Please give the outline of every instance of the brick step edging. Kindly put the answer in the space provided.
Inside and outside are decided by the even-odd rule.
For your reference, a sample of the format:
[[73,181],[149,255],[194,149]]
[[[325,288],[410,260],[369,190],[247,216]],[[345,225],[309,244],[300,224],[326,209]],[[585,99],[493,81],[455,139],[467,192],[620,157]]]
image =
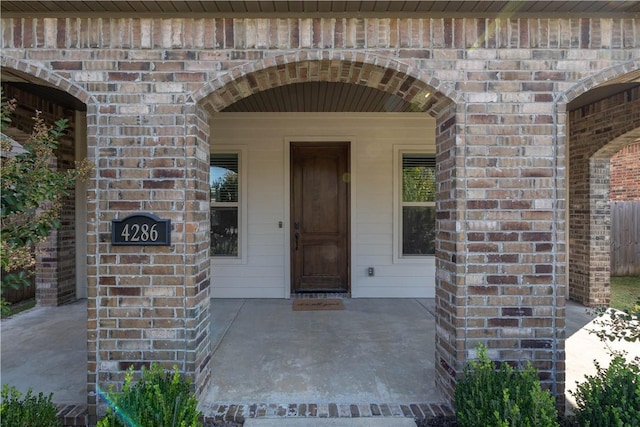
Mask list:
[[89,427],[89,418],[87,405],[61,404],[63,405],[58,405],[59,409],[57,416],[62,422],[63,427]]
[[283,404],[266,403],[254,404],[232,403],[212,403],[199,408],[203,412],[205,422],[232,422],[242,424],[248,418],[289,418],[293,417],[306,418],[356,418],[379,417],[410,417],[416,419],[429,419],[441,416],[450,416],[454,414],[450,406],[444,403],[377,403],[355,404],[334,403],[312,404],[303,403]]

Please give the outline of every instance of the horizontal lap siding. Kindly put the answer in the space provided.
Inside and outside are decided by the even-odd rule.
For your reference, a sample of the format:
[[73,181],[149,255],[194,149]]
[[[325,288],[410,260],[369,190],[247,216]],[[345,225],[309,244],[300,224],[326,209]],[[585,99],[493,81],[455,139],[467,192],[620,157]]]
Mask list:
[[[423,115],[401,114],[219,114],[212,120],[212,147],[223,145],[245,146],[247,150],[248,172],[248,253],[246,264],[223,264],[213,261],[212,281],[214,297],[283,297],[289,292],[285,288],[287,251],[285,241],[286,223],[282,229],[278,228],[278,221],[284,222],[288,196],[285,192],[285,141],[305,138],[335,140],[342,137],[346,140],[353,140],[352,155],[355,168],[352,172],[354,185],[352,199],[354,204],[352,254],[352,292],[354,297],[428,297],[434,295],[434,261],[428,260],[421,264],[393,264],[393,144],[422,146],[428,152],[434,152],[434,120]],[[365,274],[370,265],[377,269],[374,278]]]
[[[283,282],[284,278],[284,229],[278,229],[278,222],[283,220],[283,199],[282,172],[284,164],[280,131],[260,129],[255,120],[239,120],[227,121],[224,114],[213,120],[211,142],[212,150],[219,146],[243,146],[247,149],[245,163],[248,195],[247,206],[242,208],[248,209],[247,221],[248,247],[240,250],[247,251],[246,264],[226,263],[214,259],[212,263],[212,297],[273,298],[282,298],[284,294]],[[279,171],[274,174],[261,174],[265,170]]]

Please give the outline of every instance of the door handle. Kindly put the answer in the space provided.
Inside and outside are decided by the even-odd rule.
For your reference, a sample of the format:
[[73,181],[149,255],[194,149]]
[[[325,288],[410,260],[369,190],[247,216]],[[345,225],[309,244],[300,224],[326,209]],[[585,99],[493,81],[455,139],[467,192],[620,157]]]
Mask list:
[[300,233],[296,231],[294,235],[295,239],[295,249],[297,252],[299,244],[299,239]]

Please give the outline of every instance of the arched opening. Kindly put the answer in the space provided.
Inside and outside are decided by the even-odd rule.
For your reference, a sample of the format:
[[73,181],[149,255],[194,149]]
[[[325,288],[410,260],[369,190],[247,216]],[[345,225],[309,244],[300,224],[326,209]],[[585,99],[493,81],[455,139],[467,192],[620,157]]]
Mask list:
[[[54,232],[46,243],[38,250],[35,283],[35,297],[39,306],[56,306],[87,297],[86,276],[86,205],[85,201],[86,183],[80,182],[76,185],[75,196],[66,198],[63,202],[60,220],[63,226]],[[24,142],[30,135],[33,125],[33,118],[38,110],[41,117],[50,125],[57,120],[64,119],[69,123],[66,134],[62,136],[56,155],[56,163],[51,167],[61,170],[73,169],[75,161],[85,158],[87,154],[86,133],[86,106],[75,97],[51,85],[20,72],[2,68],[2,83],[3,95],[8,99],[15,99],[17,104],[8,133],[18,143]]]
[[[587,312],[584,307],[605,307],[610,305],[611,289],[610,285],[612,248],[611,243],[611,160],[616,154],[635,143],[640,135],[640,73],[636,71],[628,72],[624,66],[614,72],[608,71],[611,80],[597,84],[597,77],[582,87],[592,85],[591,89],[576,97],[567,104],[567,222],[568,262],[567,313],[566,360],[567,366],[566,387],[568,391],[575,390],[576,382],[584,382],[584,375],[591,375],[596,373],[592,360],[596,360],[603,366],[607,366],[610,359],[609,348],[588,331],[599,327],[590,323],[594,315]],[[581,360],[585,345],[589,346],[590,357],[588,361]],[[566,392],[567,401],[573,405],[573,396]],[[615,348],[616,343],[611,343],[611,348]]]
[[569,236],[568,297],[587,306],[605,306],[609,305],[610,253],[610,214],[609,199],[610,159],[617,152],[636,141],[640,135],[640,119],[637,114],[640,109],[640,84],[637,71],[621,77],[614,81],[588,91],[568,104],[568,157],[569,171],[568,218]]
[[[203,109],[199,118],[207,121],[212,159],[237,152],[240,160],[247,159],[244,173],[248,195],[248,220],[238,213],[238,254],[231,260],[212,259],[212,315],[213,319],[212,352],[220,354],[234,322],[225,320],[222,312],[229,310],[234,321],[249,309],[242,309],[255,298],[282,298],[280,311],[291,310],[286,299],[298,297],[293,266],[297,232],[293,197],[295,160],[291,147],[346,142],[348,157],[349,284],[344,289],[344,294],[354,297],[347,302],[355,312],[360,298],[430,299],[431,336],[415,352],[428,353],[430,361],[422,364],[419,377],[426,387],[433,389],[434,382],[449,384],[448,372],[438,380],[446,364],[436,363],[434,357],[450,361],[448,346],[454,334],[454,327],[435,313],[455,315],[455,308],[448,303],[454,299],[448,294],[456,277],[454,193],[456,126],[454,94],[435,80],[419,74],[401,63],[378,66],[375,57],[351,59],[319,57],[310,60],[292,55],[268,60],[230,73],[201,91],[196,97]],[[394,221],[402,211],[394,208],[402,156],[406,152],[432,155],[435,177],[435,247],[429,260],[407,260],[395,244],[397,229]],[[325,378],[323,384],[298,365],[298,373],[282,370],[269,373],[272,392],[281,402],[310,396],[316,391],[321,401],[332,378]],[[225,372],[213,355],[210,391],[203,397],[212,404],[229,395],[224,383],[240,373]],[[336,363],[333,367],[335,378],[357,380],[359,372],[352,372]],[[373,392],[369,394],[351,393],[352,403],[372,403],[371,399],[385,400]],[[260,394],[245,389],[233,395],[233,401],[255,399],[264,403]],[[290,323],[289,332],[308,344],[310,337]],[[254,369],[246,387],[260,389],[255,379],[266,374]],[[256,324],[273,325],[268,314],[253,306],[251,312],[263,312]],[[375,334],[362,325],[351,325],[369,337],[369,342],[376,342]],[[302,384],[298,391],[277,387],[288,380]],[[308,345],[304,351],[309,360],[321,360]],[[258,346],[253,353],[269,358],[267,349]],[[447,400],[447,385],[443,385],[437,398]],[[359,358],[358,349],[355,345],[346,358]],[[412,284],[400,271],[416,273]],[[344,396],[341,390],[329,390],[328,395]],[[216,321],[227,326],[218,334]],[[439,339],[435,335],[435,321],[439,324]],[[243,178],[243,167],[237,167],[239,178]],[[326,342],[323,350],[331,349],[331,342]],[[435,396],[424,394],[425,402]],[[265,344],[257,336],[255,344]],[[280,304],[270,299],[269,305]],[[246,222],[244,237],[242,221]]]
[[[3,342],[12,342],[11,346],[3,346],[3,383],[9,383],[25,393],[31,386],[35,392],[49,393],[55,391],[54,402],[60,404],[81,404],[87,402],[87,372],[76,367],[87,366],[87,244],[87,182],[78,182],[72,195],[63,199],[60,217],[61,227],[36,249],[36,262],[32,284],[21,296],[34,299],[38,309],[21,314],[19,318],[3,320]],[[1,74],[3,98],[15,99],[17,107],[5,135],[20,145],[28,139],[33,129],[36,110],[48,125],[60,119],[68,120],[68,130],[60,139],[51,167],[63,171],[74,167],[76,161],[87,157],[87,106],[76,97],[80,91],[50,73],[4,58]],[[42,327],[43,316],[51,329]]]

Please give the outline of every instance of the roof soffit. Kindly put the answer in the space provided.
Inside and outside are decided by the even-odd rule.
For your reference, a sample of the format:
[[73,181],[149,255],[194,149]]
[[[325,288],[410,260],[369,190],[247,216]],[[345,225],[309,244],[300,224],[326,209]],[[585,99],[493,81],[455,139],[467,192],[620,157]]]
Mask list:
[[332,1],[328,0],[312,1],[308,0],[298,1],[266,0],[250,1],[184,0],[180,1],[160,0],[146,1],[124,0],[113,0],[109,1],[93,0],[40,1],[36,0],[3,0],[0,4],[0,10],[4,17],[46,16],[50,17],[89,16],[97,14],[105,14],[123,16],[165,16],[169,17],[194,16],[254,17],[287,16],[313,17],[334,16],[364,17],[371,16],[417,17],[458,16],[488,17],[503,16],[509,17],[544,16],[610,16],[629,17],[640,16],[640,1],[564,0],[531,1],[527,0],[487,0],[465,1],[434,0],[430,1],[400,1],[396,0],[378,1],[369,0],[359,1]]

